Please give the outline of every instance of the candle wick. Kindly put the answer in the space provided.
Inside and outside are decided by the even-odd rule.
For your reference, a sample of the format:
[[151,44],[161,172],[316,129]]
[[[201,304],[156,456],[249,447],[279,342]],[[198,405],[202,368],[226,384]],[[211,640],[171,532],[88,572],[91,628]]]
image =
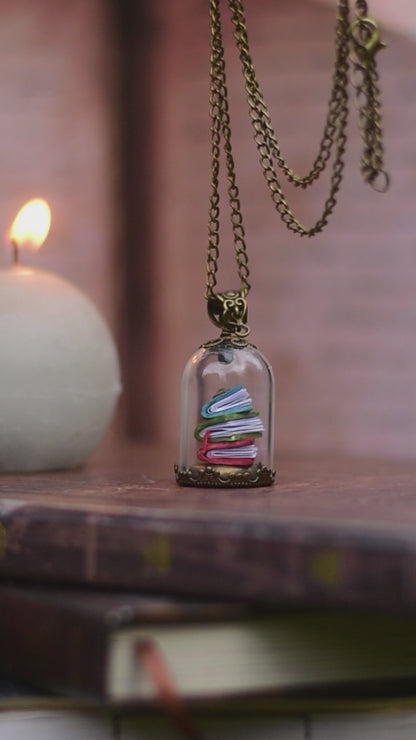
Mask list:
[[13,251],[13,265],[15,266],[19,265],[19,248],[18,244],[15,240],[11,240],[11,243]]

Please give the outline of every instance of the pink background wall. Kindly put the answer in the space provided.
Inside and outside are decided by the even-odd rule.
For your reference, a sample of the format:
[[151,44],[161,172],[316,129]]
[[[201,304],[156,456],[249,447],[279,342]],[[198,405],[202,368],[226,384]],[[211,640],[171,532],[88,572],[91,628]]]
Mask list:
[[[52,210],[52,223],[50,235],[39,253],[22,252],[22,262],[54,271],[73,281],[94,300],[110,322],[114,325],[114,305],[112,264],[115,236],[114,199],[114,172],[111,94],[112,79],[111,54],[112,49],[111,32],[102,0],[74,0],[70,2],[45,0],[2,0],[0,9],[0,234],[4,234],[20,207],[30,198],[41,195],[49,202]],[[0,249],[1,266],[8,265],[10,257],[8,245],[3,243]]]
[[[416,437],[416,307],[415,232],[416,155],[415,128],[416,98],[416,44],[391,30],[383,30],[389,48],[379,54],[386,138],[386,160],[393,179],[389,194],[378,196],[362,183],[359,171],[360,141],[353,108],[346,173],[336,212],[325,232],[310,242],[292,236],[278,220],[261,175],[249,123],[239,65],[228,29],[226,34],[234,147],[246,229],[252,284],[248,309],[253,341],[273,363],[277,382],[277,441],[279,451],[334,451],[414,456]],[[107,3],[97,0],[3,0],[0,6],[0,233],[5,231],[24,200],[39,194],[50,201],[54,221],[49,239],[38,255],[25,255],[25,262],[55,271],[77,283],[98,305],[120,338],[130,316],[118,313],[121,285],[117,258],[121,245],[117,127],[117,55],[114,29]],[[206,317],[204,294],[208,198],[210,193],[208,95],[209,44],[208,3],[202,0],[160,0],[147,7],[154,13],[154,35],[148,40],[155,66],[151,85],[152,123],[145,135],[151,156],[148,170],[137,167],[137,182],[149,190],[154,218],[151,233],[130,246],[152,256],[157,279],[148,274],[155,311],[151,345],[142,346],[134,331],[129,335],[135,351],[127,398],[139,398],[153,422],[156,436],[176,444],[179,425],[179,386],[183,365],[197,346],[217,333]],[[252,54],[282,148],[294,169],[307,170],[315,156],[324,121],[332,70],[335,10],[312,0],[246,0]],[[319,215],[328,189],[326,183],[312,192],[286,191],[292,207],[309,224]],[[220,290],[237,287],[228,229],[224,221]],[[6,244],[0,251],[2,267],[10,261]],[[145,308],[135,320],[148,321]],[[144,85],[138,75],[137,100]],[[145,392],[139,376],[148,378]],[[146,76],[145,65],[137,73]]]

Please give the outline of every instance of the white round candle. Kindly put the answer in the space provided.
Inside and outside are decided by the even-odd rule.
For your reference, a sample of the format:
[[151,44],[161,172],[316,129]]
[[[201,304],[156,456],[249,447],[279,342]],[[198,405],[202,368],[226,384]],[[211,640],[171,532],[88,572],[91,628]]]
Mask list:
[[73,468],[82,464],[97,447],[110,422],[121,389],[119,361],[115,345],[108,328],[93,304],[73,285],[52,273],[16,266],[0,272],[0,471],[21,472]]

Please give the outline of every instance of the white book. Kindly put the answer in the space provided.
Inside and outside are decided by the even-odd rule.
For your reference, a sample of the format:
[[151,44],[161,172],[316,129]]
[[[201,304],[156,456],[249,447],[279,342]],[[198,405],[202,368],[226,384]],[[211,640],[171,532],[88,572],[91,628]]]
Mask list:
[[206,456],[211,459],[215,460],[224,458],[225,455],[228,458],[233,458],[237,459],[246,458],[250,458],[255,459],[258,452],[258,448],[254,445],[251,444],[236,448],[218,449],[214,449],[206,451]]

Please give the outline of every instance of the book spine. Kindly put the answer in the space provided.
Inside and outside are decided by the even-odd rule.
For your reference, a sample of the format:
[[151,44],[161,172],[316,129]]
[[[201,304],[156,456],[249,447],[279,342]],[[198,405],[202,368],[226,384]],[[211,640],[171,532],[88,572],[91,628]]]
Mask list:
[[407,607],[416,604],[416,590],[404,586],[416,564],[415,543],[403,544],[403,536],[396,539],[390,532],[382,539],[379,532],[373,536],[348,525],[333,526],[309,523],[246,521],[239,516],[219,519],[201,516],[176,518],[168,513],[94,514],[68,508],[60,510],[25,504],[0,512],[0,532],[3,545],[0,563],[0,576],[26,581],[116,587],[153,592],[255,601],[273,604],[336,606]]
[[105,659],[106,631],[104,627],[84,614],[81,618],[78,612],[64,608],[54,599],[40,598],[36,595],[13,593],[13,589],[9,589],[2,587],[0,595],[0,638],[1,672],[4,677],[21,681],[41,688],[63,693],[78,694],[80,698],[105,699]]

